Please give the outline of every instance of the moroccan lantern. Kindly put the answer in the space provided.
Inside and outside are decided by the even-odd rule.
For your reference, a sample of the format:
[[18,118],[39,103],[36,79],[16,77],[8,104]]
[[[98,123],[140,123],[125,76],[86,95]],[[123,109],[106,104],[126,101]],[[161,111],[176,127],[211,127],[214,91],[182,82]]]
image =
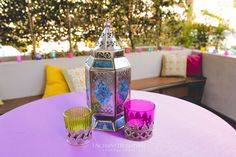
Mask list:
[[124,126],[124,108],[123,104],[130,99],[130,91],[131,71],[131,67],[129,62],[124,55],[124,50],[120,48],[115,38],[110,30],[110,22],[105,22],[105,28],[98,41],[95,47],[86,61],[86,83],[87,105],[90,107],[94,114],[93,119],[93,128],[99,130],[112,131],[116,131]]

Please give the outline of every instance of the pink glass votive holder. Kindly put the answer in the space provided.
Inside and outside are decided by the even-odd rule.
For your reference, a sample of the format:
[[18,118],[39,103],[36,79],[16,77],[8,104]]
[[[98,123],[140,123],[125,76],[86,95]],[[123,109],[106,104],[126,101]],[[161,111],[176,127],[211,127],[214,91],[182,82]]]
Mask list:
[[153,133],[154,118],[155,104],[149,101],[145,100],[137,99],[127,101],[124,105],[124,110],[125,120],[124,133],[125,137],[129,139],[139,141],[146,140],[152,137]]
[[125,53],[130,53],[131,51],[131,49],[129,48],[125,48]]
[[73,53],[71,52],[68,53],[68,58],[71,58],[69,59],[73,58]]
[[19,55],[20,56],[16,56],[16,60],[17,62],[21,62],[22,61],[22,57]]
[[224,53],[224,56],[228,56],[229,54],[230,53],[226,50]]
[[173,48],[171,47],[168,48],[169,51],[173,51]]

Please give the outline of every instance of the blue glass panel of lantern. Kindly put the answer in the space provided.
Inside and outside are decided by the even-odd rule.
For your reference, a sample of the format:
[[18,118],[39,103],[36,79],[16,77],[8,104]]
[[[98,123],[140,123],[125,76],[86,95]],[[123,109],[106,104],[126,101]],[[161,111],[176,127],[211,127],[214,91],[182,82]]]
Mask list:
[[110,60],[97,60],[94,62],[94,66],[92,67],[99,68],[113,68],[112,61]]
[[101,122],[99,121],[96,126],[95,128],[101,130],[108,130],[112,131],[113,129],[112,123],[110,122]]
[[121,113],[121,111],[122,113],[124,109],[123,104],[119,104],[118,106],[117,104],[117,114]]
[[119,93],[119,97],[122,103],[126,100],[127,96],[128,96],[129,88],[127,80],[123,80],[121,81],[120,82],[118,92]]
[[108,85],[102,80],[100,80],[97,84],[95,88],[95,91],[94,91],[96,98],[100,104],[102,104],[104,106],[108,103],[112,95],[111,91],[110,90]]
[[118,129],[124,126],[125,121],[124,120],[124,116],[120,117],[120,118],[116,120],[116,128]]

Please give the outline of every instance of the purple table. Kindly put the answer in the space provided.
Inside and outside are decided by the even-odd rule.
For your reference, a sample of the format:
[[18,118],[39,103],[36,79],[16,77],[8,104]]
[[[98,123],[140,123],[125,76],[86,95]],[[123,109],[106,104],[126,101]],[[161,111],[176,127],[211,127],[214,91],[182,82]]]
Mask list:
[[122,131],[115,133],[97,131],[93,131],[93,139],[89,144],[82,146],[72,146],[67,144],[66,140],[63,117],[62,114],[64,110],[76,105],[83,106],[85,103],[85,93],[75,93],[62,95],[36,101],[23,106],[9,112],[0,117],[0,156],[3,157],[91,157],[133,157],[204,157],[236,157],[236,131],[222,119],[208,111],[198,106],[188,102],[175,98],[158,94],[138,91],[132,91],[132,98],[140,98],[153,101],[157,105],[155,119],[154,135],[150,140],[139,142],[132,141],[125,139],[122,135]]

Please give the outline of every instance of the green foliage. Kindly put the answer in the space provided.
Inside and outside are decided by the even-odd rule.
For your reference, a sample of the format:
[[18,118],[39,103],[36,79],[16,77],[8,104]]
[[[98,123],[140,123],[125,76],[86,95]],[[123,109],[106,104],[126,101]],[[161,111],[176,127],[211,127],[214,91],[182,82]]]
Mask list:
[[204,11],[203,9],[202,14],[209,18],[214,19],[217,23],[218,24],[214,26],[211,26],[209,33],[210,39],[209,44],[213,45],[214,46],[217,51],[220,43],[221,42],[225,39],[225,32],[226,30],[230,30],[228,26],[226,24],[223,18],[220,17],[209,12],[205,10]]
[[[193,23],[193,17],[191,5],[187,4],[184,0],[152,0],[148,2],[141,0],[85,0],[31,0],[31,5],[24,0],[0,0],[0,7],[1,20],[0,27],[0,43],[6,45],[11,45],[25,51],[27,45],[31,45],[34,37],[36,42],[43,41],[64,41],[69,39],[69,33],[71,38],[72,46],[76,48],[76,42],[81,41],[85,41],[88,46],[93,46],[97,40],[103,29],[105,20],[108,18],[112,21],[112,30],[119,42],[124,41],[128,43],[131,47],[140,46],[156,45],[158,48],[162,45],[181,45],[187,47],[194,46],[199,47],[211,44],[217,47],[224,38],[224,32],[228,27],[224,23],[223,19],[206,11],[202,11],[204,15],[219,20],[219,26],[212,26]],[[183,9],[183,13],[180,14],[173,11],[174,6]],[[32,32],[30,28],[30,18],[33,21]]]
[[[153,18],[155,22],[156,38],[156,43],[157,47],[160,47],[162,45],[170,45],[174,43],[173,40],[180,32],[181,30],[181,25],[180,21],[181,21],[180,17],[183,16],[183,17],[187,15],[184,15],[186,11],[186,4],[184,0],[153,0],[153,13],[152,20]],[[183,8],[185,10],[183,15],[180,15],[171,9],[175,7]]]
[[193,18],[192,8],[191,4],[187,5],[187,3],[185,7],[184,15],[181,15],[185,17],[185,18],[181,20],[176,20],[176,22],[174,24],[176,28],[178,25],[178,32],[175,36],[173,40],[173,45],[181,45],[185,47],[189,47],[193,46],[193,22],[194,16]]
[[213,34],[211,39],[210,41],[211,45],[214,45],[217,50],[218,50],[218,49],[220,42],[222,42],[225,38],[225,31],[230,29],[225,25],[223,24],[219,24],[218,26],[214,26],[212,29],[213,32],[211,33]]
[[26,1],[16,0],[14,1],[2,1],[0,4],[1,17],[0,30],[0,41],[2,44],[11,45],[17,47],[24,47],[29,43],[30,39],[30,33],[27,26],[28,26],[28,18],[26,10]]
[[129,39],[129,43],[134,49],[134,45],[136,45],[137,44],[135,39],[141,35],[144,32],[142,26],[144,20],[141,14],[144,13],[145,5],[143,1],[141,0],[121,0],[117,1],[111,0],[108,5],[108,9],[109,13],[108,15],[112,22],[113,31],[116,37],[118,37],[121,39]]
[[192,29],[193,31],[193,26],[192,22],[186,21],[188,22],[182,22],[178,24],[180,28],[179,32],[176,37],[176,38],[173,39],[174,43],[173,45],[181,45],[185,47],[189,47],[193,45],[193,36]]
[[202,24],[197,24],[199,23],[193,25],[193,43],[194,47],[198,48],[203,47],[205,47],[207,45],[209,38],[209,34],[210,26],[209,26]]

